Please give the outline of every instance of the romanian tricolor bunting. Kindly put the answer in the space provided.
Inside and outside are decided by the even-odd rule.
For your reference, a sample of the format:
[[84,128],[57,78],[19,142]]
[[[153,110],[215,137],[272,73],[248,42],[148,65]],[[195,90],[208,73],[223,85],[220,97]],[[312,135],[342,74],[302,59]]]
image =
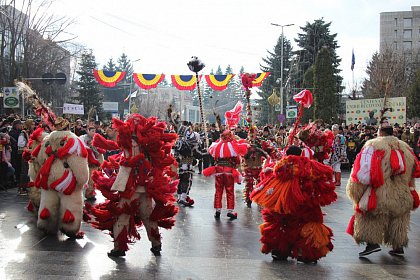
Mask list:
[[113,71],[102,70],[98,70],[94,69],[94,76],[98,83],[106,87],[113,87],[125,77],[125,72]]
[[254,87],[258,87],[262,85],[262,83],[265,79],[266,78],[270,75],[270,72],[264,72],[262,73],[257,73],[256,76],[255,80],[252,83]]
[[196,79],[195,75],[171,75],[172,83],[177,89],[182,90],[191,90],[195,89],[196,85]]
[[231,79],[233,78],[234,74],[229,74],[225,75],[205,75],[205,78],[209,86],[214,90],[221,91],[226,89]]
[[141,88],[146,90],[154,88],[156,88],[159,83],[162,82],[165,76],[164,74],[147,74],[133,73],[133,79],[137,85]]

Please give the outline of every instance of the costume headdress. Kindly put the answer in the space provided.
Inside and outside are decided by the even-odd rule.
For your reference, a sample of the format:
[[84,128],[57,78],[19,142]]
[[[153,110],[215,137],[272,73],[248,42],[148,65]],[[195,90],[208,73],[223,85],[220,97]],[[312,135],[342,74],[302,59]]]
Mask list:
[[20,94],[22,94],[27,100],[35,109],[35,113],[42,118],[42,121],[51,129],[49,130],[53,130],[54,125],[56,117],[54,113],[52,111],[44,102],[38,95],[35,91],[31,89],[28,85],[22,82],[16,82],[16,86]]

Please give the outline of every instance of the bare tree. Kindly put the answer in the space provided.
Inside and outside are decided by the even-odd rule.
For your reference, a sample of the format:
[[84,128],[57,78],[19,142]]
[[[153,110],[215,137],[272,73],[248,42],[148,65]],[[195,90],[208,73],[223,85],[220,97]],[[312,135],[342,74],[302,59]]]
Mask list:
[[368,65],[366,70],[368,77],[363,81],[362,90],[365,98],[380,98],[384,96],[385,91],[387,91],[387,97],[397,97],[406,96],[410,80],[412,76],[410,64],[403,56],[398,54],[389,48],[380,53],[374,53],[371,60]]
[[[15,79],[36,78],[40,78],[45,73],[50,73],[55,74],[61,72],[66,74],[68,78],[71,72],[70,63],[73,57],[80,51],[80,47],[74,48],[68,48],[73,46],[74,35],[67,33],[67,29],[73,22],[73,20],[65,17],[57,17],[49,13],[49,10],[55,1],[49,0],[23,0],[19,1],[11,0],[0,0],[0,34],[1,38],[0,53],[0,87],[10,85],[12,85]],[[69,87],[67,82],[66,87],[55,85],[46,85],[38,81],[33,81],[32,84],[39,92],[46,102],[50,103],[55,100],[55,106],[61,106],[65,95]]]

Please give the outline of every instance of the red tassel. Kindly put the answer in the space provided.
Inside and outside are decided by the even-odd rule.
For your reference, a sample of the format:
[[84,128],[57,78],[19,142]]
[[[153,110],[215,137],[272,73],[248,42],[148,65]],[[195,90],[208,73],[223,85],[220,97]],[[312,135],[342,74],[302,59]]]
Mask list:
[[413,198],[413,210],[418,208],[420,204],[420,201],[419,196],[416,190],[414,189],[415,190],[411,190],[410,192]]
[[128,232],[126,227],[125,225],[123,229],[120,233],[115,240],[115,241],[118,245],[118,249],[123,251],[127,251],[128,249],[128,245],[129,241],[128,236]]
[[40,212],[39,216],[41,219],[45,219],[44,220],[49,218],[50,217],[50,213],[48,209],[49,208],[42,208],[44,209]]
[[175,220],[173,219],[166,219],[158,221],[158,226],[166,229],[171,229],[175,224]]
[[40,151],[42,145],[40,144],[39,143],[33,151],[32,150],[32,155],[33,157],[37,157]]
[[63,219],[62,218],[63,223],[70,224],[68,223],[73,223],[75,219],[74,215],[68,210],[66,210],[64,214]]
[[367,211],[371,211],[376,209],[377,207],[377,200],[376,193],[374,187],[373,189],[372,187],[371,192],[369,196],[367,208]]
[[34,212],[34,207],[31,200],[29,200],[27,206],[26,207],[29,212]]
[[346,234],[347,233],[352,236],[354,235],[354,227],[355,219],[355,215],[352,215],[352,216],[349,222],[348,226],[346,230]]
[[372,162],[371,167],[370,174],[372,185],[372,187],[377,188],[383,185],[384,184],[384,180],[382,168],[382,161],[384,157],[385,153],[385,151],[381,150],[375,150],[373,155],[372,158]]
[[111,140],[108,140],[106,139],[101,135],[97,133],[96,133],[93,138],[92,145],[97,148],[99,148],[105,150],[118,150],[119,148],[117,143]]

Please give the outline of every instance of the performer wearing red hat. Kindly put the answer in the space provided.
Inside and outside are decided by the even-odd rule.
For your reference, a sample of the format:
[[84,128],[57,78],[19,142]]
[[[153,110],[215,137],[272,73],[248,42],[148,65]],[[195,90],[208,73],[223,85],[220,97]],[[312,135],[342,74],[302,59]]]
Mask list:
[[242,104],[239,100],[234,109],[225,113],[226,123],[228,129],[222,133],[220,139],[215,142],[209,147],[208,151],[215,161],[215,166],[210,167],[203,170],[203,175],[206,176],[215,175],[215,184],[216,190],[214,200],[214,208],[216,209],[215,218],[220,219],[222,204],[222,198],[224,190],[226,190],[227,208],[228,211],[227,216],[232,219],[237,219],[237,213],[233,211],[234,209],[234,183],[241,183],[241,176],[236,168],[240,163],[240,158],[247,153],[248,145],[244,140],[237,140],[230,130],[230,129],[235,128],[239,120],[240,108],[242,108]]

